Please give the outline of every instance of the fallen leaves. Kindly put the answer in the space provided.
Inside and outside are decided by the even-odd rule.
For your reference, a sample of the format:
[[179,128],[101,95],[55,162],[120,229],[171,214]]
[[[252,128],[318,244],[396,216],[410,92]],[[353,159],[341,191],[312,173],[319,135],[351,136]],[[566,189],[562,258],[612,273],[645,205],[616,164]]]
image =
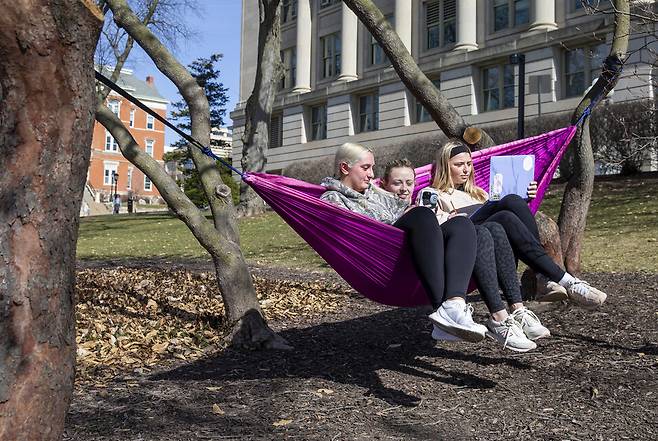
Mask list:
[[[224,315],[224,306],[214,274],[136,269],[118,267],[111,269],[89,269],[78,272],[76,288],[77,354],[77,379],[80,383],[102,381],[123,371],[147,372],[156,365],[168,359],[191,360],[200,358],[209,350],[221,350],[226,344],[224,338],[230,331]],[[318,315],[337,310],[350,290],[339,284],[326,284],[319,280],[308,282],[254,277],[254,283],[263,312],[267,319],[289,318],[301,315]]]
[[278,427],[285,426],[293,422],[292,421],[291,419],[282,419],[277,421],[272,424],[273,426]]

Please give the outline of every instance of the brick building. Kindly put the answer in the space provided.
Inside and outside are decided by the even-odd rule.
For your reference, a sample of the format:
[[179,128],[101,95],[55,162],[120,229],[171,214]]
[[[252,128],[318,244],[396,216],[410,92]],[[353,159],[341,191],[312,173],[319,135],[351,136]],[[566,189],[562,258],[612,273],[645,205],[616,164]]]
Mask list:
[[[129,194],[146,203],[160,202],[160,194],[149,178],[127,160],[123,156],[117,143],[110,134],[100,123],[96,122],[94,126],[90,164],[88,172],[87,183],[97,202],[109,201],[114,188],[125,202]],[[129,130],[139,146],[164,166],[163,158],[165,143],[165,131],[164,124],[112,91],[107,99],[107,105],[122,121]],[[159,94],[154,84],[153,77],[147,76],[145,82],[134,76],[131,70],[123,69],[117,84],[162,116],[166,117],[168,101]]]

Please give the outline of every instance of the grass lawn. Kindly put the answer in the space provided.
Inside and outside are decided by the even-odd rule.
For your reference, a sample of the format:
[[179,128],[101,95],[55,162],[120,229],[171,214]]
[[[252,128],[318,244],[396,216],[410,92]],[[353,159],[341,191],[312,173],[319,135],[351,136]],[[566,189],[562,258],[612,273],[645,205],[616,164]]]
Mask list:
[[[658,175],[652,174],[629,178],[597,181],[589,213],[583,257],[583,270],[611,272],[641,271],[658,272],[658,199],[654,195],[658,194]],[[78,243],[78,259],[160,258],[185,259],[207,258],[207,254],[180,220],[166,213],[110,216],[82,218]],[[255,263],[298,268],[316,269],[329,268],[276,214],[270,213],[265,215],[240,221],[241,244],[246,258]],[[564,185],[554,185],[544,201],[541,209],[556,220]]]

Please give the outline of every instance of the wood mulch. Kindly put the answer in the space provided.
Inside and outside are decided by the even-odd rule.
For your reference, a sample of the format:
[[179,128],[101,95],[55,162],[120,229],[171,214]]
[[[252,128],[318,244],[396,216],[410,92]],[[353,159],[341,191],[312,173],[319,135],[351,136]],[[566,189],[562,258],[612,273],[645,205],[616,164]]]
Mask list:
[[[538,349],[525,355],[503,350],[490,340],[478,344],[433,342],[425,309],[392,309],[349,294],[332,310],[278,316],[269,322],[295,349],[291,351],[253,351],[218,348],[192,360],[173,358],[144,370],[132,369],[98,381],[86,381],[77,386],[69,412],[64,440],[500,440],[509,438],[535,440],[658,440],[658,274],[589,274],[585,277],[610,295],[605,305],[593,313],[564,304],[541,305],[529,303],[554,335],[538,342]],[[261,277],[303,279],[302,275],[261,268],[255,272]],[[476,319],[484,322],[484,304],[476,304]],[[335,276],[323,276],[335,287]]]

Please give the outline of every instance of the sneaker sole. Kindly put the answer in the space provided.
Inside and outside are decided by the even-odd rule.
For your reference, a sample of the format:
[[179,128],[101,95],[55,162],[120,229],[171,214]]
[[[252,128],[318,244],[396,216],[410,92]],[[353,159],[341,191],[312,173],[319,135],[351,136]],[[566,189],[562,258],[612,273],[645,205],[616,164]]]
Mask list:
[[[518,348],[508,345],[503,347],[503,349],[507,349],[516,352],[524,353],[530,351],[534,349],[536,349],[536,344],[534,348]],[[486,336],[490,338],[498,343],[502,345],[505,342],[502,342],[497,338],[495,334],[489,331],[487,331]]]
[[545,333],[535,337],[530,337],[526,335],[527,338],[533,341],[535,341],[542,338],[546,338],[551,336],[550,330],[549,332]]
[[570,299],[567,293],[559,291],[555,291],[546,294],[542,296],[535,299],[535,301],[540,302],[546,303],[551,302],[557,302],[566,300]]
[[483,341],[485,339],[485,335],[468,329],[458,327],[443,323],[431,317],[430,316],[430,320],[438,327],[444,331],[465,341],[475,343]]

